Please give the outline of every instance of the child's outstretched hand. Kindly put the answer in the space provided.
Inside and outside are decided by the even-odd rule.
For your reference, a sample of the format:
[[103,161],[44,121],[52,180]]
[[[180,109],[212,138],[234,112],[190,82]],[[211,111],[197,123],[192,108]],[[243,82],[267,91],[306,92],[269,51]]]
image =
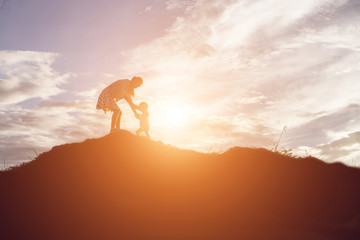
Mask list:
[[135,117],[139,119],[140,118],[140,114],[139,114],[136,112],[134,112]]

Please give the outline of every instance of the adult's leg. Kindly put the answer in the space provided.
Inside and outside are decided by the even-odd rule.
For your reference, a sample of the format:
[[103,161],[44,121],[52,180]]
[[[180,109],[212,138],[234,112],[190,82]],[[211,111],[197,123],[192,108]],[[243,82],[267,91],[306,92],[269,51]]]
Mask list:
[[116,122],[116,128],[119,129],[120,129],[120,124],[122,112],[123,111],[119,110],[118,115]]
[[113,111],[113,113],[111,123],[111,129],[114,129],[117,122],[120,110],[117,110]]

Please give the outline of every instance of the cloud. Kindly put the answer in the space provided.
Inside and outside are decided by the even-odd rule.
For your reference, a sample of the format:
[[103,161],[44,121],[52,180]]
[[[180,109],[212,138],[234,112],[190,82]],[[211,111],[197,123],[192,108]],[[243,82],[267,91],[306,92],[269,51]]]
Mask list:
[[316,116],[312,117],[312,120],[291,129],[288,132],[289,137],[286,139],[287,143],[293,146],[297,144],[305,146],[316,146],[320,145],[324,143],[328,143],[347,136],[349,134],[356,129],[360,129],[360,106],[356,104],[352,104],[344,108],[338,109],[337,111],[321,116]]
[[66,82],[70,74],[61,74],[55,71],[52,66],[58,55],[54,53],[23,51],[0,51],[0,112],[1,116],[0,123],[0,151],[4,159],[9,162],[28,160],[28,156],[34,157],[33,148],[41,152],[53,145],[63,141],[59,139],[65,139],[65,136],[58,137],[56,132],[60,129],[71,125],[74,119],[67,110],[58,106],[56,111],[50,108],[45,109],[43,100],[50,101],[50,98],[65,91],[61,86]]
[[234,144],[244,144],[244,136],[255,141],[248,142],[268,144],[275,142],[284,124],[290,128],[288,132],[290,148],[300,148],[304,146],[312,147],[315,153],[316,146],[335,140],[326,134],[325,125],[328,131],[351,133],[355,131],[356,125],[347,124],[352,112],[346,106],[360,101],[358,94],[360,87],[358,77],[360,72],[359,35],[360,20],[358,14],[353,14],[360,6],[354,1],[336,1],[330,0],[293,2],[287,1],[221,1],[214,0],[192,2],[190,7],[184,9],[185,13],[167,30],[165,35],[126,53],[127,62],[121,66],[123,72],[136,72],[145,77],[145,84],[141,94],[153,96],[151,105],[161,105],[161,102],[174,100],[193,107],[195,114],[203,117],[202,124],[196,124],[196,116],[190,133],[201,132],[195,138],[202,139],[206,138],[216,142],[220,139],[228,139]]
[[360,166],[360,159],[359,161],[360,153],[360,133],[359,131],[353,132],[349,134],[345,137],[334,141],[327,144],[322,144],[314,148],[319,150],[319,155],[325,160],[332,162],[336,161],[340,161],[350,165]]
[[70,76],[67,74],[60,74],[53,70],[52,65],[58,55],[54,53],[35,52],[27,51],[0,51],[0,99],[1,105],[14,104],[36,97],[44,99],[58,94],[62,92],[60,85],[66,82],[66,79]]
[[[98,94],[104,86],[104,83],[91,84],[87,83],[93,78],[107,80],[115,76],[107,74],[81,74],[77,76],[71,73],[62,73],[55,71],[53,67],[59,55],[54,53],[33,52],[27,51],[0,51],[0,132],[0,157],[5,160],[8,165],[12,165],[31,160],[35,157],[34,148],[37,153],[49,150],[53,146],[66,143],[80,141],[90,137],[102,136],[108,133],[111,114],[104,116],[103,112],[95,109]],[[124,125],[130,121],[125,118]],[[79,81],[80,77],[83,84]]]
[[168,10],[181,9],[189,7],[191,7],[194,3],[196,1],[192,0],[169,0],[165,2],[166,8]]
[[150,12],[152,10],[152,6],[147,6],[144,11],[146,12]]
[[359,163],[353,160],[359,159],[360,155],[358,149],[359,140],[357,136],[360,128],[360,106],[357,104],[350,104],[350,105],[335,112],[330,114],[324,114],[320,116],[315,115],[312,120],[303,125],[291,129],[284,135],[283,144],[288,147],[292,148],[297,152],[301,153],[305,150],[308,151],[315,156],[330,162],[339,161],[352,165],[356,165]]
[[[124,61],[116,72],[143,76],[145,85],[136,90],[135,103],[145,100],[149,103],[152,138],[180,146],[206,151],[210,149],[223,150],[235,145],[271,147],[278,138],[284,124],[289,127],[280,144],[299,151],[305,149],[309,152],[330,161],[346,161],[352,158],[358,158],[356,151],[359,127],[359,101],[360,82],[358,78],[360,71],[359,31],[360,27],[359,5],[356,0],[284,1],[267,0],[259,1],[214,0],[182,1],[165,1],[165,12],[179,14],[174,23],[164,31],[162,36],[131,49],[122,51],[121,57]],[[59,55],[51,53],[11,51],[0,51],[0,112],[4,117],[0,120],[2,135],[0,141],[3,149],[9,148],[9,137],[17,150],[8,159],[20,159],[20,153],[26,156],[24,146],[29,149],[35,142],[40,147],[80,140],[89,136],[105,134],[108,129],[111,115],[105,115],[95,109],[98,94],[104,86],[97,83],[94,78],[104,82],[105,77],[83,76],[78,79],[72,78],[71,86],[64,84],[71,75],[55,72],[52,65]],[[182,126],[176,127],[163,126],[163,118],[173,110],[187,109],[188,122]],[[125,102],[119,104],[123,112],[122,126],[133,131],[139,126]],[[65,100],[53,99],[64,91],[66,85],[67,90]],[[159,7],[152,7],[150,12],[159,11]]]
[[[15,163],[16,161],[20,162],[24,160],[30,160],[27,156],[34,157],[33,148],[39,153],[48,150],[53,146],[72,142],[81,141],[87,138],[97,136],[101,136],[107,133],[107,121],[106,117],[95,109],[94,101],[80,101],[58,102],[51,100],[42,101],[35,107],[30,109],[19,106],[11,111],[0,111],[0,148],[0,152],[3,158],[10,162]],[[107,118],[111,117],[108,114]]]

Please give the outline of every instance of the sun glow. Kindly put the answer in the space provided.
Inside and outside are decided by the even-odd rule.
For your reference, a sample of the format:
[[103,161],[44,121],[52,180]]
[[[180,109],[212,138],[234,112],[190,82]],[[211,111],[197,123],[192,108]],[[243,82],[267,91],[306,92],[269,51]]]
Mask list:
[[183,125],[185,124],[187,120],[187,116],[185,112],[183,111],[178,111],[175,109],[171,109],[171,110],[167,112],[167,115],[164,120],[167,125],[174,126],[178,126]]
[[167,128],[178,127],[183,127],[187,125],[189,121],[191,110],[189,106],[178,104],[166,104],[157,109],[157,111],[153,114],[157,116],[156,117],[157,124],[163,127],[169,127]]

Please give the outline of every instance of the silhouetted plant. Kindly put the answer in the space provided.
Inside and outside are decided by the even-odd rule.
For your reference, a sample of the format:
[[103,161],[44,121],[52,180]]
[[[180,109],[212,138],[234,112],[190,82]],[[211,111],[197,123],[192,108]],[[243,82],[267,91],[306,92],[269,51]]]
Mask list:
[[283,146],[281,146],[282,150],[279,151],[280,142],[284,134],[287,130],[287,126],[285,125],[283,128],[281,133],[277,142],[275,142],[273,146],[270,150],[274,152],[277,152],[283,155],[292,157],[294,156],[293,149],[288,149]]
[[208,149],[206,153],[210,154],[216,152],[214,151],[215,145],[213,144],[211,144]]
[[3,157],[3,167],[2,171],[6,171],[9,167],[9,166],[6,161],[5,157]]
[[282,137],[283,135],[286,131],[287,130],[287,126],[285,125],[283,128],[281,133],[277,142],[275,142],[273,148],[271,149],[273,152],[277,152],[278,150],[279,145]]
[[35,149],[34,147],[33,150],[36,155],[37,158],[39,155]]
[[278,153],[280,153],[287,156],[293,157],[294,156],[293,151],[293,149],[286,149],[286,148],[282,146],[282,150]]

